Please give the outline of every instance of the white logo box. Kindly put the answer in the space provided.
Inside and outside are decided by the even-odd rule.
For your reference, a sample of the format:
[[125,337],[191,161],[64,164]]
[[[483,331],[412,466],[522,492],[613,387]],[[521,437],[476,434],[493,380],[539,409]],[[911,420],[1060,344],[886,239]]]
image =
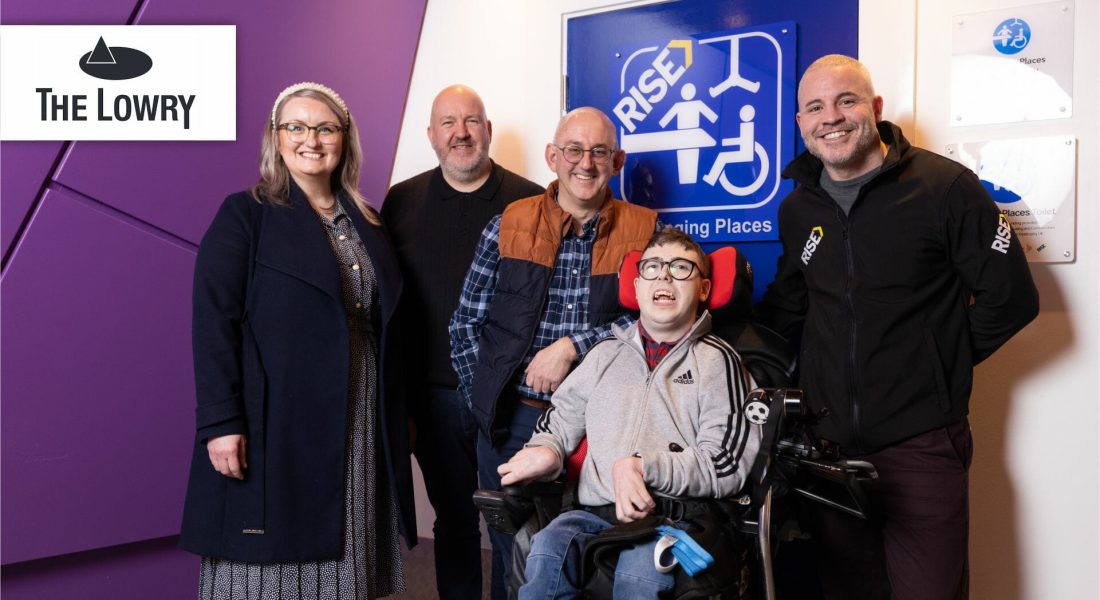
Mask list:
[[[0,26],[0,140],[236,140],[236,26],[36,26]],[[81,68],[82,58],[95,49],[101,37],[108,48],[129,48],[147,56],[153,64],[145,73],[132,78],[115,80],[97,78]],[[89,70],[100,74],[125,72],[124,60],[135,56],[134,52],[116,51],[118,68],[99,60]]]

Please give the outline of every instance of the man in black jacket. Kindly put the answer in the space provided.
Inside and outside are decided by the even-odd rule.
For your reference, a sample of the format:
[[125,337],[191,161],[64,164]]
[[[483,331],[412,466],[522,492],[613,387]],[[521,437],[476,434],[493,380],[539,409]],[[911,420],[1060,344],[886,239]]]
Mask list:
[[822,508],[812,527],[821,547],[822,586],[829,598],[965,598],[967,593],[968,479],[972,443],[967,418],[973,366],[985,359],[1038,314],[1038,297],[1019,241],[975,175],[957,163],[910,145],[896,125],[881,120],[882,98],[875,95],[867,69],[851,57],[832,55],[816,60],[805,72],[799,86],[797,120],[808,152],[797,157],[782,173],[800,184],[779,207],[779,228],[783,249],[775,279],[757,308],[761,320],[799,344],[799,382],[814,410],[827,409],[818,431],[825,438],[840,444],[843,454],[868,460],[878,468],[882,486],[876,495],[883,517],[870,523]]
[[513,200],[539,194],[544,188],[495,164],[488,156],[492,130],[481,98],[470,88],[458,84],[442,90],[433,101],[428,138],[439,159],[439,166],[391,187],[381,211],[397,252],[406,285],[398,311],[399,327],[406,344],[403,370],[417,433],[414,450],[436,518],[434,526],[437,591],[441,599],[480,599],[482,595],[479,515],[471,500],[477,486],[476,423],[457,387],[458,381],[449,359],[448,322],[456,306],[463,280],[481,233],[487,222]]

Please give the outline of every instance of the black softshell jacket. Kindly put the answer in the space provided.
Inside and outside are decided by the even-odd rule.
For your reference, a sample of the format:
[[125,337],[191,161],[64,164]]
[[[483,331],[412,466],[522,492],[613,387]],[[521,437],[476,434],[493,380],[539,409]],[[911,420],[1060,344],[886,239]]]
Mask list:
[[799,341],[799,382],[811,407],[829,409],[818,430],[823,437],[839,443],[848,456],[874,451],[918,434],[958,422],[967,415],[974,365],[985,359],[1038,314],[1038,297],[1021,244],[976,176],[961,164],[910,145],[896,125],[884,121],[877,125],[888,152],[879,174],[863,186],[848,216],[818,184],[823,164],[809,153],[802,153],[782,173],[800,184],[779,206],[779,230],[783,247],[776,278],[757,307],[760,320],[794,340]]

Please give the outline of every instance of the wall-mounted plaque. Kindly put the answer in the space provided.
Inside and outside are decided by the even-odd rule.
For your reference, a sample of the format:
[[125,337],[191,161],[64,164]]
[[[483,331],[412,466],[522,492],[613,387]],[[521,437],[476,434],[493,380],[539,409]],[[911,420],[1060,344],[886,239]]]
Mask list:
[[1076,139],[1072,136],[1052,136],[955,144],[947,146],[946,154],[965,165],[976,173],[1010,223],[1030,262],[1073,262],[1075,254]]
[[1067,117],[1072,116],[1074,4],[1071,0],[1039,4],[954,16],[951,70],[951,125],[958,126],[1016,122]]

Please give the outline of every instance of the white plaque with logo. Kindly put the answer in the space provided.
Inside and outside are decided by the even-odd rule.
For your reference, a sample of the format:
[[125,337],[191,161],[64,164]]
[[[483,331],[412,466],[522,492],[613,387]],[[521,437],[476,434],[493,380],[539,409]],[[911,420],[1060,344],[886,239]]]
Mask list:
[[0,140],[234,140],[236,136],[236,26],[1,26],[0,31]]
[[1071,117],[1073,107],[1073,58],[1074,4],[1072,0],[1056,2],[954,16],[951,71],[951,125],[958,126],[1003,123]]
[[1075,253],[1076,140],[1072,135],[1002,140],[947,145],[946,154],[969,168],[976,173],[1010,223],[1030,262],[1073,262]]

